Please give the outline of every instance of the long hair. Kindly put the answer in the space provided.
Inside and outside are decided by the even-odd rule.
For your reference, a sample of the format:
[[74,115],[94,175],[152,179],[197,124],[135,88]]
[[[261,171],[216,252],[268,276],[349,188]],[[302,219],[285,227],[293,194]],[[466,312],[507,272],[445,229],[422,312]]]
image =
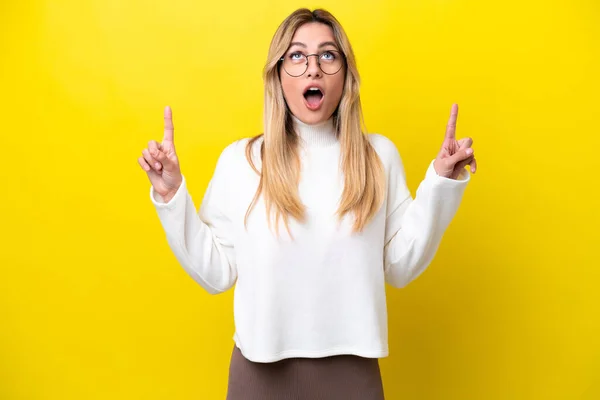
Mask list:
[[[310,10],[302,7],[289,15],[279,26],[271,41],[266,64],[263,71],[264,87],[264,133],[254,137],[247,143],[246,156],[253,169],[261,176],[256,194],[246,213],[245,222],[260,196],[264,199],[268,221],[271,227],[271,212],[275,214],[276,230],[282,218],[289,233],[288,221],[290,216],[300,222],[304,221],[305,209],[297,192],[300,177],[299,138],[294,129],[293,119],[285,101],[279,74],[280,59],[288,49],[296,30],[305,23],[316,22],[325,24],[332,28],[336,42],[346,61],[344,86],[341,100],[333,115],[333,121],[341,146],[341,170],[344,176],[344,188],[337,215],[341,220],[347,213],[354,216],[353,231],[361,231],[377,212],[383,202],[385,190],[384,169],[378,156],[362,129],[364,123],[359,93],[360,79],[353,51],[347,36],[341,25],[333,15],[322,9]],[[252,156],[253,144],[264,135],[260,150],[262,165],[260,172],[255,166]]]

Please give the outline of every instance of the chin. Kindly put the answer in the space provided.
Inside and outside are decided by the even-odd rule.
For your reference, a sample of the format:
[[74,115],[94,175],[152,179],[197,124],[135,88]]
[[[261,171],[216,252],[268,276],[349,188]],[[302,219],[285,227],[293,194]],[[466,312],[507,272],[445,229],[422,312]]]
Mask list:
[[313,125],[318,124],[324,122],[329,119],[332,115],[332,113],[324,112],[321,110],[315,112],[310,110],[305,109],[301,112],[297,114],[293,113],[296,117],[306,124]]

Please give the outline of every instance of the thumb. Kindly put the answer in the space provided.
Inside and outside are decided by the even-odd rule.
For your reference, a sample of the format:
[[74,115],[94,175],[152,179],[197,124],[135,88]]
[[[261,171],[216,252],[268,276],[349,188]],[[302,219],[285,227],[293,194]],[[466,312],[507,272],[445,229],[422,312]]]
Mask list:
[[473,152],[473,149],[469,147],[470,148],[463,149],[457,152],[448,158],[448,163],[451,165],[455,165],[467,159],[472,156]]
[[174,170],[174,169],[177,165],[177,161],[176,157],[171,158],[167,156],[163,150],[156,150],[156,154],[152,155],[163,165],[163,169],[170,171]]

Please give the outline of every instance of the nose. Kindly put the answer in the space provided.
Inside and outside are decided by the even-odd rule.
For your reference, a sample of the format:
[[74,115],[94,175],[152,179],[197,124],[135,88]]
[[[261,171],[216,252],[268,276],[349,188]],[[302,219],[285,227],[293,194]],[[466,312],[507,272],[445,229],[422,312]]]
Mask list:
[[311,55],[307,57],[307,64],[308,62],[307,71],[307,77],[312,77],[321,76],[321,70],[319,65],[318,64],[319,60],[319,56],[317,55]]

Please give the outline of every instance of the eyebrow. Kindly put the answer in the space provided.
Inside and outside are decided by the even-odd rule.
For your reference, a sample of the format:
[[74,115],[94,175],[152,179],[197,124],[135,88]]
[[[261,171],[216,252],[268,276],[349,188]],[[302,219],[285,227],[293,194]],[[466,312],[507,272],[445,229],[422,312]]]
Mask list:
[[[336,48],[337,48],[336,42],[328,41],[327,42],[323,42],[318,45],[318,48],[320,48],[328,46],[332,46]],[[292,42],[291,44],[290,42],[290,47],[294,46],[294,45],[302,47],[307,48],[307,46],[305,43],[299,42]]]

